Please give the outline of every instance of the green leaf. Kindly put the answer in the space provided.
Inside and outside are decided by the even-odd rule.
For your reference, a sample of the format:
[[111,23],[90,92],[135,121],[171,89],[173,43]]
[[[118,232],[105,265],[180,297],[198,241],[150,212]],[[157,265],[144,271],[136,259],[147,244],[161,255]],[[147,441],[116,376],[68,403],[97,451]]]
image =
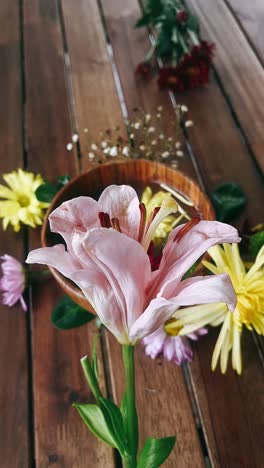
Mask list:
[[56,194],[57,193],[57,189],[54,185],[47,182],[38,187],[35,192],[35,194],[38,200],[42,202],[50,203]]
[[120,408],[124,423],[126,426],[127,414],[127,396],[126,391],[123,396]]
[[147,0],[145,3],[144,10],[148,13],[150,13],[152,17],[156,17],[162,14],[164,7],[163,9],[163,4],[161,0]]
[[171,33],[170,31],[163,28],[160,32],[157,39],[157,55],[161,57],[170,54],[172,50],[173,46],[173,44],[171,40]]
[[211,194],[211,199],[215,208],[218,221],[224,221],[226,222],[233,218],[237,216],[242,212],[245,207],[246,203],[246,198],[245,194],[240,186],[234,183],[225,183],[218,186]]
[[249,251],[251,255],[252,255],[255,259],[259,251],[264,244],[264,231],[263,231],[253,234],[249,239]]
[[126,441],[124,425],[122,415],[120,410],[118,406],[111,401],[102,397],[99,399],[100,403],[100,407],[104,415],[105,420],[111,433],[112,433],[114,438],[116,442],[117,447],[121,454],[127,454],[128,452],[127,441]]
[[100,408],[96,405],[92,404],[83,404],[75,403],[73,406],[75,407],[83,420],[93,434],[100,439],[112,447],[117,448],[116,443],[106,423],[103,413]]
[[145,444],[139,456],[138,465],[137,463],[137,468],[157,468],[167,459],[171,452],[174,446],[177,437],[168,437],[159,439],[149,438],[147,439]]
[[67,296],[65,294],[55,306],[52,312],[51,321],[54,326],[59,329],[67,330],[81,326],[87,323],[95,318],[95,315],[87,311],[74,302]]
[[198,266],[200,262],[199,260],[195,262],[184,275],[183,278],[184,279],[186,279],[190,277],[196,269]]
[[187,24],[187,28],[197,33],[199,32],[199,22],[197,17],[193,15],[191,15],[188,20]]
[[92,350],[92,355],[91,366],[95,376],[98,381],[98,366],[97,349],[97,342],[99,338],[99,335],[97,335],[94,339]]
[[57,180],[57,181],[58,186],[57,184],[58,191],[60,189],[69,183],[70,179],[70,176],[66,174],[65,175],[59,176]]
[[150,15],[146,14],[147,15],[143,15],[135,24],[135,28],[139,28],[145,26],[146,26],[151,23],[152,18],[151,17]]

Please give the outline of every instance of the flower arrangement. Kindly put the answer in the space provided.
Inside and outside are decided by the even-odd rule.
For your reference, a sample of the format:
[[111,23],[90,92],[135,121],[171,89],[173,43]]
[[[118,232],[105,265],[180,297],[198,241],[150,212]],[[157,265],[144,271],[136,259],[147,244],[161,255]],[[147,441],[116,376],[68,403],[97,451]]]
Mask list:
[[[96,404],[75,403],[75,407],[88,428],[100,439],[120,452],[125,468],[145,467],[151,459],[154,466],[160,466],[170,454],[176,439],[172,436],[159,439],[148,438],[142,450],[138,455],[138,431],[134,361],[134,347],[142,340],[154,334],[165,356],[179,363],[185,358],[191,358],[183,338],[169,342],[162,334],[162,327],[168,335],[175,335],[170,330],[172,316],[183,307],[216,302],[225,303],[230,311],[235,310],[237,299],[229,275],[225,272],[212,276],[183,279],[185,274],[205,251],[217,244],[240,241],[236,229],[228,225],[215,221],[201,221],[197,216],[185,224],[175,227],[170,233],[164,247],[158,268],[153,271],[148,251],[157,228],[169,216],[175,215],[178,211],[177,202],[171,196],[164,197],[160,207],[154,207],[148,217],[145,204],[139,200],[136,192],[132,187],[111,185],[105,189],[98,200],[82,196],[65,202],[51,213],[49,217],[51,230],[61,235],[66,245],[62,244],[38,249],[29,253],[27,262],[52,266],[78,286],[93,307],[101,321],[111,332],[122,346],[126,388],[125,394],[120,407],[105,398],[98,382],[96,356],[89,360],[86,355],[81,361],[85,376],[96,400]],[[195,339],[206,332],[199,325],[188,335]],[[145,341],[148,351],[149,341]]]
[[214,53],[214,45],[199,39],[199,27],[197,18],[189,13],[186,9],[183,3],[179,0],[145,0],[143,3],[143,16],[136,22],[136,27],[149,26],[153,28],[155,33],[152,39],[152,45],[144,61],[137,66],[136,70],[136,74],[146,79],[150,79],[156,66],[155,58],[162,60],[163,65],[158,71],[158,77],[157,82],[160,89],[170,89],[174,91],[184,91],[205,85],[208,81]]

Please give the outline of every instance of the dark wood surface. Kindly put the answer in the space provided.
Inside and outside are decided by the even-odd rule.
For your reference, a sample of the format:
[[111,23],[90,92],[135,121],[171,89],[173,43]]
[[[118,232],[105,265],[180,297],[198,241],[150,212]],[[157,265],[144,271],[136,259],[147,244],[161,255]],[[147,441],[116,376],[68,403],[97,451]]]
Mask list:
[[[149,46],[149,35],[145,29],[133,31],[133,25],[141,10],[137,0],[32,0],[10,1],[0,4],[0,94],[1,100],[0,127],[1,144],[0,149],[2,173],[24,166],[55,182],[58,175],[67,174],[73,175],[89,167],[88,146],[83,129],[87,128],[92,138],[99,139],[99,131],[118,125],[122,134],[126,135],[125,116],[133,117],[133,107],[138,106],[148,112],[154,112],[158,105],[164,106],[166,128],[171,131],[174,110],[171,97],[167,92],[159,92],[154,80],[147,84],[137,79],[134,74],[135,65],[143,59]],[[0,325],[0,412],[0,468],[42,467],[119,467],[113,452],[90,435],[71,405],[73,401],[93,401],[80,369],[79,358],[90,351],[97,330],[94,324],[67,332],[58,332],[49,323],[50,312],[62,293],[52,279],[34,288],[30,293],[30,310],[27,316],[17,306],[13,311],[1,306]],[[191,152],[185,146],[185,157],[179,161],[179,168],[202,184],[203,189],[209,191],[222,181],[233,181],[241,184],[248,197],[247,209],[235,224],[240,227],[247,218],[252,225],[263,221],[263,181],[260,169],[264,167],[264,121],[263,20],[263,7],[260,0],[246,4],[243,0],[187,0],[186,3],[199,15],[204,36],[217,44],[214,72],[209,87],[174,97],[177,102],[186,104],[195,123],[189,134]],[[182,368],[160,361],[150,361],[139,345],[136,355],[138,402],[142,442],[149,435],[177,434],[176,450],[163,466],[181,468],[213,466],[227,468],[261,468],[264,463],[263,433],[264,421],[264,396],[263,364],[257,342],[250,333],[243,335],[244,373],[238,378],[230,369],[225,377],[210,371],[210,360],[216,336],[213,332],[197,344],[194,362]],[[101,381],[111,395],[120,403],[123,387],[120,348],[113,338],[106,332],[100,341]],[[28,243],[31,250],[40,244],[39,230],[16,234],[1,231],[1,256],[5,251],[23,259]],[[80,143],[69,153],[65,147],[77,129],[80,134]]]

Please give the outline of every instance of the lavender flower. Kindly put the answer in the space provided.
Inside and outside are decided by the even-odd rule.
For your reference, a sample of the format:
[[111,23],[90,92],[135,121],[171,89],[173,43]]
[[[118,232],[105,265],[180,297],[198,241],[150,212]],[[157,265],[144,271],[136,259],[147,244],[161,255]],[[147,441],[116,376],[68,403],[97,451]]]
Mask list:
[[2,271],[2,275],[0,281],[0,289],[2,292],[2,303],[10,307],[14,306],[19,300],[23,310],[27,312],[27,306],[24,300],[22,295],[26,284],[25,275],[22,264],[13,257],[6,254],[0,257],[2,263],[1,267]]
[[162,326],[153,333],[145,337],[142,342],[145,347],[145,352],[150,358],[154,359],[159,356],[163,356],[166,360],[171,361],[179,365],[186,361],[191,361],[193,358],[193,352],[190,346],[188,338],[194,340],[196,340],[201,336],[207,333],[207,329],[202,328],[186,336],[189,337],[184,336],[172,335],[166,332],[165,328],[166,327]]

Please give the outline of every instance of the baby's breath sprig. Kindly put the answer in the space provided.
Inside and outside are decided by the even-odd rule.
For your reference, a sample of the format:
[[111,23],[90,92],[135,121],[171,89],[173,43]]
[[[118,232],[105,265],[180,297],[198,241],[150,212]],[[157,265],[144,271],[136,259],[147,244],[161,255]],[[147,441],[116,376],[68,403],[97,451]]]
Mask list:
[[[189,127],[193,126],[193,121],[186,119],[188,108],[184,105],[178,105],[176,109],[175,118],[172,124],[172,130],[169,136],[164,118],[163,107],[159,106],[154,114],[147,113],[137,108],[134,109],[135,118],[127,123],[128,138],[127,139],[120,135],[120,127],[116,127],[100,132],[100,139],[97,141],[90,137],[88,128],[83,129],[89,150],[87,156],[90,162],[101,163],[105,162],[114,158],[124,159],[125,158],[138,159],[142,158],[161,162],[165,162],[174,168],[178,167],[178,160],[184,156],[181,139],[181,126]],[[73,144],[77,142],[80,137],[75,133],[72,138],[72,142],[67,144],[67,151],[73,150]]]

